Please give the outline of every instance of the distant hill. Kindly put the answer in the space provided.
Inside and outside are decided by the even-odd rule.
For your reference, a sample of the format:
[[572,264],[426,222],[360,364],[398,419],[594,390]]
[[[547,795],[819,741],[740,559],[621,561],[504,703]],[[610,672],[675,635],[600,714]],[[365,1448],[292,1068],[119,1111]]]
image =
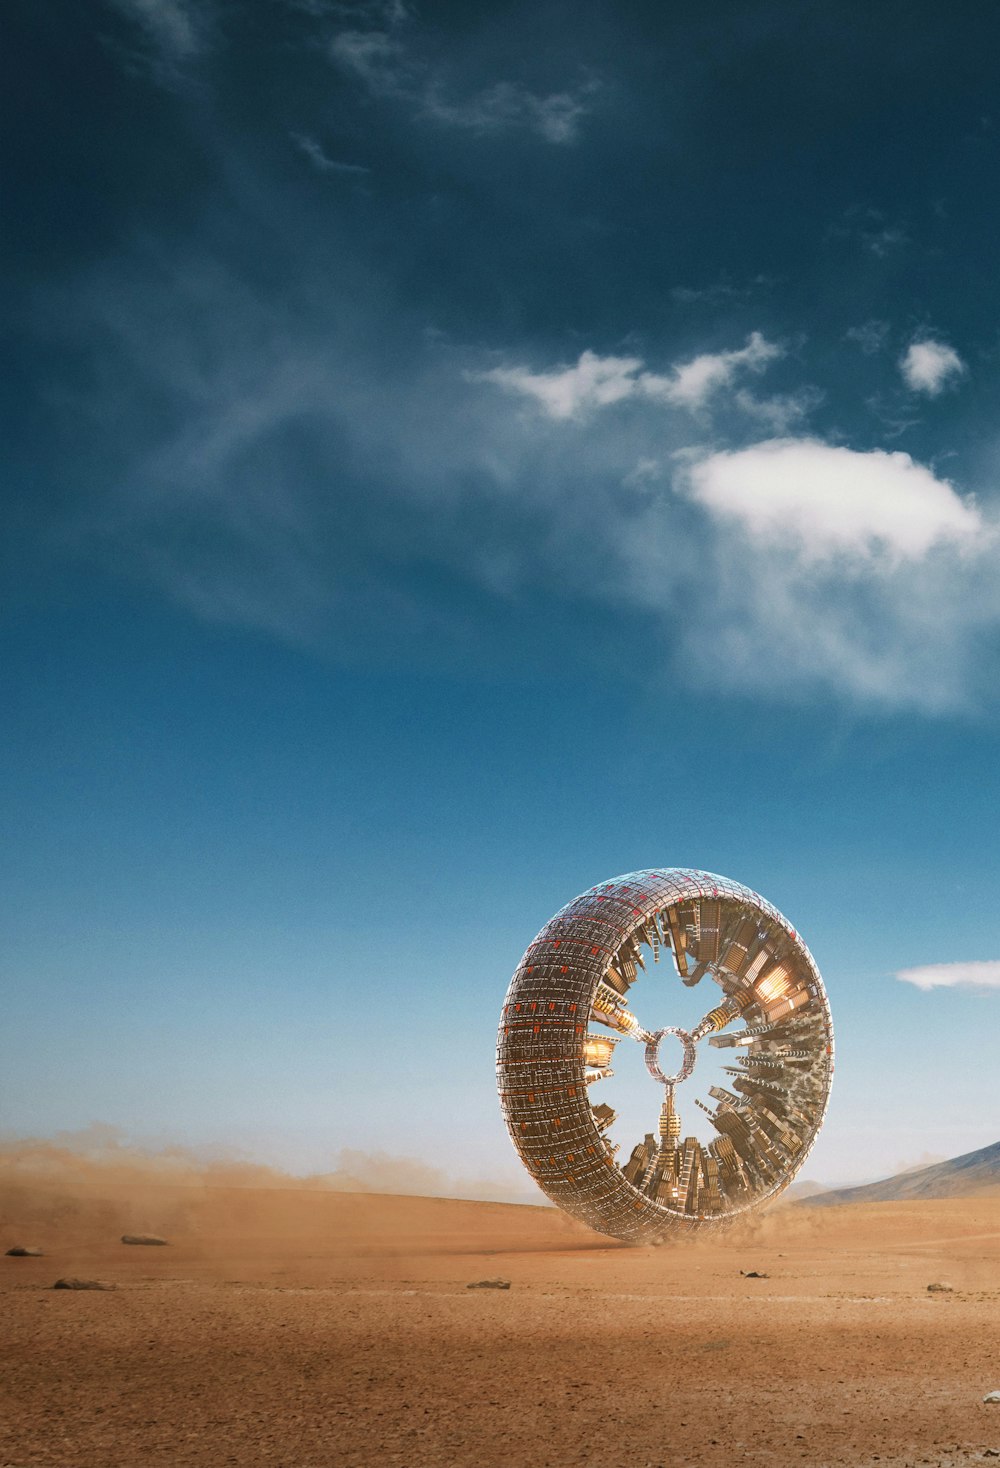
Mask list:
[[781,1202],[790,1203],[804,1200],[828,1191],[827,1186],[808,1179],[792,1184],[781,1196]]
[[1000,1191],[1000,1141],[979,1150],[945,1161],[869,1184],[827,1191],[797,1200],[797,1206],[818,1207],[852,1203],[952,1197],[991,1191]]

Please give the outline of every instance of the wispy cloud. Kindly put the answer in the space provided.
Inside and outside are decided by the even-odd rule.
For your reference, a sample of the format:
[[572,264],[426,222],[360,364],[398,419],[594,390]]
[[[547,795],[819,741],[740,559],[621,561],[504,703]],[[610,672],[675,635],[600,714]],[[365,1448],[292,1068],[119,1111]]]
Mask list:
[[[545,371],[489,364],[439,338],[422,337],[388,314],[381,283],[354,272],[333,306],[322,282],[296,281],[280,306],[208,262],[157,260],[149,268],[102,277],[64,302],[66,316],[94,356],[89,368],[105,442],[125,445],[121,467],[95,477],[118,485],[94,532],[123,561],[205,619],[258,627],[297,641],[369,635],[391,604],[393,627],[431,625],[446,640],[448,613],[415,567],[434,567],[512,603],[529,587],[612,612],[616,627],[635,614],[663,629],[663,664],[675,661],[684,682],[774,700],[832,696],[867,708],[955,711],[989,697],[996,666],[982,651],[1000,626],[1000,548],[992,516],[957,486],[908,455],[850,448],[786,430],[771,437],[766,416],[793,420],[809,406],[805,388],[764,397],[753,386],[779,350],[759,333],[729,351],[695,353],[654,374],[640,355],[583,353],[574,364]],[[518,399],[538,411],[511,411]]]
[[1000,961],[987,960],[985,961],[957,962],[923,966],[899,970],[895,976],[900,981],[911,984],[925,992],[937,988],[957,988],[979,990],[1000,989]]
[[389,32],[380,30],[346,30],[336,34],[331,43],[330,50],[332,58],[346,69],[354,73],[377,96],[401,96],[410,97],[418,90],[421,79],[421,69],[409,62],[402,42]]
[[772,276],[760,274],[739,285],[724,274],[716,280],[705,285],[692,287],[680,285],[672,287],[669,293],[672,301],[679,305],[696,305],[717,306],[734,301],[746,300],[775,286],[776,280]]
[[[544,417],[558,420],[572,431],[560,444],[567,464],[613,464],[622,431],[609,409],[626,401],[630,405],[629,440],[637,450],[618,480],[632,500],[609,505],[600,532],[613,585],[605,589],[595,580],[591,593],[646,607],[671,624],[676,651],[692,680],[759,696],[800,698],[830,693],[870,706],[940,712],[960,708],[979,697],[976,649],[981,631],[1000,623],[1000,599],[995,590],[1000,547],[996,528],[971,497],[906,453],[854,449],[808,436],[782,436],[736,448],[695,448],[678,439],[683,417],[661,420],[660,432],[672,432],[675,447],[656,453],[652,425],[661,406],[702,408],[715,392],[721,397],[709,430],[712,435],[774,420],[780,424],[802,418],[817,397],[807,389],[766,400],[731,382],[736,373],[757,370],[775,355],[759,336],[737,352],[702,354],[662,375],[647,373],[641,358],[583,355],[573,366],[539,374],[523,367],[493,369],[486,380],[537,403]],[[679,500],[702,512],[700,525],[678,515]],[[581,481],[576,484],[572,514],[583,514]]]
[[911,343],[898,365],[909,390],[933,397],[938,396],[946,386],[955,382],[967,372],[966,366],[954,348],[943,342],[930,338],[922,338]]
[[843,215],[843,222],[832,230],[832,234],[856,242],[866,252],[879,260],[884,260],[909,243],[909,236],[903,224],[889,220],[882,210],[853,206]]
[[292,140],[300,150],[320,172],[359,176],[369,175],[370,170],[367,166],[342,161],[331,158],[316,139],[309,135],[296,133],[290,133]]
[[574,91],[563,91],[542,96],[534,93],[520,84],[502,81],[463,101],[448,100],[437,84],[428,87],[419,101],[420,111],[437,122],[483,134],[525,127],[553,144],[571,144],[577,140],[580,123],[589,111],[588,98],[594,89],[593,84]]
[[862,232],[862,238],[868,250],[878,258],[883,258],[908,242],[908,237],[904,229],[898,226],[886,225],[880,228]]
[[[601,356],[589,350],[582,353],[576,364],[538,372],[525,366],[501,367],[468,374],[475,380],[492,383],[508,391],[533,400],[554,419],[577,419],[627,398],[638,397],[689,410],[701,409],[716,392],[729,385],[740,372],[760,373],[770,362],[781,356],[783,349],[754,331],[741,349],[699,355],[674,366],[667,375],[646,371],[643,359],[634,357]],[[791,411],[786,402],[784,413]]]
[[888,440],[897,439],[920,422],[920,415],[914,408],[912,399],[899,390],[888,393],[874,393],[865,400],[865,405],[879,423],[882,438]]
[[535,92],[518,82],[503,78],[489,86],[465,94],[449,82],[441,69],[424,62],[404,39],[402,29],[411,16],[400,4],[380,11],[377,26],[341,30],[330,42],[330,56],[342,68],[357,77],[373,96],[403,101],[411,105],[414,114],[441,125],[483,135],[519,130],[531,131],[553,145],[569,145],[577,141],[582,120],[589,113],[598,84],[593,77],[573,87],[545,94]]
[[861,324],[850,328],[845,333],[844,339],[857,345],[865,356],[872,356],[883,350],[889,333],[889,323],[881,319],[873,318]]
[[150,59],[164,66],[173,68],[193,59],[206,48],[210,13],[207,4],[197,4],[190,0],[109,0],[113,8],[139,28],[146,43],[151,49]]
[[821,403],[825,397],[822,391],[814,386],[808,385],[788,394],[756,395],[742,387],[734,395],[734,404],[748,419],[758,422],[771,434],[782,436],[799,427]]

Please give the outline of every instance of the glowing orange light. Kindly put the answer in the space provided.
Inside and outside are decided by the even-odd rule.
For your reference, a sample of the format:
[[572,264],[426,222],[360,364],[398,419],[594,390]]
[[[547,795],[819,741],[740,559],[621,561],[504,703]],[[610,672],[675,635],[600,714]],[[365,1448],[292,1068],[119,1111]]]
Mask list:
[[610,1040],[599,1037],[588,1037],[585,1041],[583,1047],[583,1059],[588,1064],[603,1067],[610,1063],[613,1053],[614,1046]]
[[786,996],[793,986],[793,979],[787,968],[781,964],[777,964],[769,970],[759,979],[754,987],[759,1001],[765,1005],[769,1005]]

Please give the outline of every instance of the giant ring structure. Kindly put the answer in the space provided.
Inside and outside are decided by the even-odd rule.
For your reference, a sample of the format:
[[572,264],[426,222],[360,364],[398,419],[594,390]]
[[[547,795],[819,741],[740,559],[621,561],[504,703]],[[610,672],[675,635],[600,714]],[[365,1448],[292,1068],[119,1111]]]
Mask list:
[[[695,870],[666,868],[629,873],[593,887],[554,915],[527,950],[511,979],[498,1033],[497,1076],[502,1109],[516,1149],[529,1172],[553,1202],[602,1233],[635,1243],[679,1231],[717,1227],[774,1198],[790,1183],[815,1144],[826,1110],[833,1071],[833,1031],[825,987],[807,946],[781,913],[750,889],[723,877]],[[599,1098],[601,1082],[612,1075],[615,1046],[639,1042],[660,1111],[655,1125],[621,1162],[609,1133],[617,1113]],[[707,984],[706,1014],[690,1031],[670,1025],[646,1031],[630,1008],[630,990],[642,975],[645,1002],[669,1017],[671,986]],[[732,1051],[727,1085],[709,1086],[706,1100],[695,1096],[698,1048],[703,1041]],[[707,1113],[715,1137],[706,1145],[683,1133],[682,1111],[691,1103]],[[667,951],[673,957],[664,983],[652,970]],[[668,1073],[666,1056],[679,1055],[682,1063]]]

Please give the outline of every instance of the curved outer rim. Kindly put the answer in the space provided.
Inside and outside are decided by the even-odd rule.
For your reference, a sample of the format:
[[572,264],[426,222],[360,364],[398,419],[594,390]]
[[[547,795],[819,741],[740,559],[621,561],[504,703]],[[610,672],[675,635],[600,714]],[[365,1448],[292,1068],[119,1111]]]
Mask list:
[[[810,951],[790,922],[758,893],[730,879],[694,869],[660,868],[631,872],[598,884],[563,907],[542,929],[522,957],[508,988],[498,1033],[497,1082],[503,1113],[514,1145],[525,1166],[552,1202],[602,1233],[632,1242],[678,1232],[722,1227],[774,1198],[793,1180],[814,1147],[828,1108],[834,1061],[832,1021],[824,985]],[[702,897],[728,899],[755,907],[787,935],[804,963],[826,1028],[828,1063],[826,1095],[808,1143],[784,1176],[749,1203],[718,1216],[686,1217],[666,1208],[630,1184],[616,1164],[596,1124],[588,1097],[581,1041],[588,1028],[591,1001],[601,978],[624,941],[650,916],[673,904]]]

